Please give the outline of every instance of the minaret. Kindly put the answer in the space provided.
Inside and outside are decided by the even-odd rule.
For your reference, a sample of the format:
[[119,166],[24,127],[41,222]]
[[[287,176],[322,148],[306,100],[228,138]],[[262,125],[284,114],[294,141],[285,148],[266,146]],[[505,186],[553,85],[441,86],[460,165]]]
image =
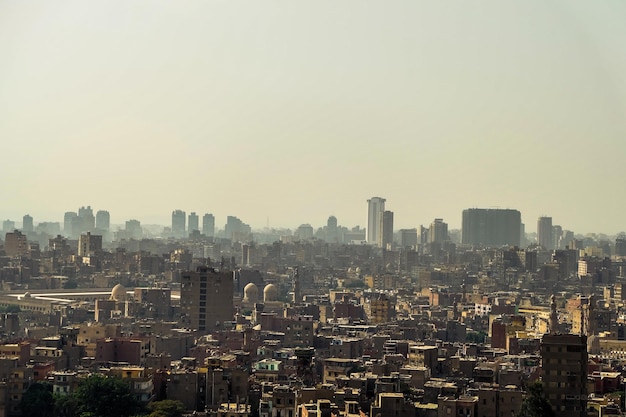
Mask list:
[[556,302],[556,298],[554,294],[552,294],[550,298],[551,303],[550,304],[550,310],[551,310],[549,322],[549,333],[552,334],[557,334],[558,319],[557,306]]

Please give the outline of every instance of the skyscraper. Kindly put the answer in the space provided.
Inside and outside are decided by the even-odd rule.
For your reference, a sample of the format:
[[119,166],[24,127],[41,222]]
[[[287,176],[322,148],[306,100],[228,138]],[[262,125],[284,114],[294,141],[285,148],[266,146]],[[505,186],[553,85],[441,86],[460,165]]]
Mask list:
[[418,233],[416,228],[411,229],[400,229],[400,246],[403,248],[408,248],[406,247],[414,248],[418,245]]
[[207,213],[203,215],[202,226],[202,232],[205,236],[210,237],[214,237],[215,233],[215,219],[213,214]]
[[188,233],[190,234],[194,232],[194,231],[198,231],[200,230],[199,225],[199,219],[198,215],[194,212],[191,212],[188,217]]
[[33,232],[34,228],[33,219],[29,214],[27,214],[23,216],[22,229],[24,233],[26,233]]
[[15,230],[15,222],[11,220],[8,219],[3,221],[3,231],[6,232],[11,232]]
[[193,329],[203,332],[223,328],[223,322],[233,320],[234,310],[233,298],[234,290],[233,274],[229,271],[219,271],[206,267],[198,267],[196,271],[184,272],[181,276],[181,311],[184,323]]
[[444,222],[443,223],[443,219],[434,219],[430,226],[428,235],[429,243],[442,243],[448,239],[448,224]]
[[172,232],[173,236],[177,238],[181,238],[186,237],[186,213],[181,210],[174,210],[172,213]]
[[79,230],[74,231],[73,226],[75,222],[74,220],[77,216],[77,212],[66,212],[64,215],[64,235],[69,238],[73,238],[74,237],[78,234]]
[[96,228],[100,230],[101,231],[108,232],[110,229],[110,215],[108,211],[103,210],[99,210],[96,214],[95,221]]
[[537,244],[545,249],[550,250],[554,249],[553,228],[552,221],[552,217],[539,217],[537,224]]
[[507,245],[512,246],[519,246],[521,241],[520,237],[521,229],[521,214],[518,210],[508,209],[484,209],[474,208],[464,210],[462,214],[462,243],[467,244],[485,246],[494,246],[494,247]]
[[244,241],[249,240],[251,232],[250,226],[244,223],[238,218],[235,216],[227,216],[227,222],[224,229],[225,231],[226,238],[235,241]]
[[380,240],[379,244],[381,248],[388,249],[392,245],[393,241],[393,227],[394,215],[392,211],[384,211],[381,218],[381,227]]
[[367,243],[372,244],[380,244],[382,240],[381,231],[382,233],[382,217],[385,210],[385,205],[386,199],[378,197],[374,197],[366,201],[368,204],[368,215],[367,238]]
[[622,237],[618,237],[615,241],[615,255],[618,256],[626,256],[626,238]]
[[559,225],[553,225],[552,229],[553,229],[552,235],[553,249],[562,249],[563,247],[563,230],[561,226]]
[[95,217],[92,210],[91,206],[81,207],[78,211],[78,216],[81,220],[81,224],[80,231],[73,231],[76,233],[81,233],[90,232],[95,229]]
[[339,241],[338,228],[338,222],[336,217],[334,216],[329,216],[326,227],[326,240],[327,242],[336,243]]
[[126,236],[131,239],[141,239],[143,235],[143,230],[140,221],[132,219],[125,222],[125,226]]

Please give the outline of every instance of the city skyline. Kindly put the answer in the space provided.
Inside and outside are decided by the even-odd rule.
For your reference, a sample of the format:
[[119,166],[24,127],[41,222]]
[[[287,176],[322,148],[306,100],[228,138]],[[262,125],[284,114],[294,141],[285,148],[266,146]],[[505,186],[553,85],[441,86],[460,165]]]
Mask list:
[[461,228],[461,211],[469,207],[517,208],[528,231],[543,214],[569,230],[614,234],[624,230],[622,209],[626,126],[626,56],[623,51],[625,4],[576,1],[485,2],[480,8],[472,4],[400,1],[388,4],[355,1],[300,3],[264,2],[256,4],[190,1],[182,5],[166,1],[132,2],[95,0],[88,2],[0,2],[0,51],[6,64],[0,67],[0,135],[3,139],[1,218],[21,219],[26,212],[37,219],[61,219],[65,211],[87,204],[110,211],[116,224],[132,218],[165,225],[172,209],[214,213],[220,228],[227,215],[236,215],[254,227],[274,226],[295,227],[304,222],[322,226],[332,214],[344,225],[367,227],[362,201],[379,194],[387,199],[396,230],[442,218],[453,228]]
[[[113,216],[114,220],[110,220],[111,213],[105,208],[93,208],[89,204],[74,211],[65,211],[61,219],[49,218],[39,218],[28,212],[18,217],[12,218],[0,215],[0,222],[7,222],[14,223],[16,229],[23,229],[22,219],[28,222],[27,228],[42,223],[58,223],[63,231],[67,225],[67,215],[72,215],[78,219],[77,213],[86,209],[91,212],[97,211],[99,215],[106,214],[107,218],[106,224],[112,226],[111,230],[123,230],[124,226],[128,227],[128,221],[135,222],[145,227],[156,226],[172,229],[173,235],[180,238],[187,236],[190,231],[187,224],[188,216],[208,216],[207,231],[212,230],[224,232],[228,227],[228,219],[234,219],[238,222],[250,227],[253,231],[261,231],[268,228],[268,224],[262,225],[250,224],[245,218],[241,219],[231,214],[217,216],[213,213],[207,212],[193,212],[178,208],[171,211],[165,216],[163,221],[147,222],[139,216],[123,219],[118,216]],[[343,222],[334,215],[330,213],[322,223],[316,224],[305,219],[294,225],[276,224],[269,225],[269,229],[279,230],[288,229],[296,233],[300,226],[309,225],[316,229],[325,227],[330,218],[334,218],[338,225],[350,229],[357,227],[366,232],[366,241],[368,234],[368,224],[372,214],[372,206],[371,201],[381,201],[384,209],[386,198],[373,197],[366,201],[363,211],[363,223],[354,224]],[[421,227],[430,228],[438,222],[445,222],[445,228],[450,230],[463,231],[462,223],[467,211],[506,212],[519,212],[519,210],[509,208],[503,209],[499,207],[473,207],[464,209],[458,214],[461,219],[458,225],[446,218],[436,217],[432,219],[423,219],[407,225],[393,225],[393,233]],[[544,219],[553,219],[542,214],[534,220],[530,219],[525,220],[524,212],[520,212],[521,224],[526,235],[537,235],[537,239],[540,239],[540,225]],[[554,227],[560,228],[561,232],[570,231],[578,235],[599,234],[610,236],[615,236],[626,233],[626,229],[607,232],[595,230],[583,231],[574,229],[554,221]],[[384,210],[385,213],[389,213],[394,218],[395,210]],[[84,230],[100,230],[96,223],[96,227],[88,227]],[[382,222],[382,212],[375,215]],[[202,232],[198,217],[196,227]],[[173,228],[175,216],[177,220],[177,226]],[[378,240],[367,243],[378,244]],[[541,241],[545,247],[545,241]]]

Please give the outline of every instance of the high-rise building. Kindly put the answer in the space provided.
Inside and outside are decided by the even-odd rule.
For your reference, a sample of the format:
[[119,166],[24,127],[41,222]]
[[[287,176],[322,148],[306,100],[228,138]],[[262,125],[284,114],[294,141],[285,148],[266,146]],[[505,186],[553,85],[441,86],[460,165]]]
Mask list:
[[418,233],[416,228],[411,229],[400,229],[399,234],[400,232],[400,245],[403,249],[409,247],[414,248],[418,245]]
[[33,217],[28,214],[27,214],[23,216],[22,229],[23,233],[29,233],[34,231]]
[[141,239],[143,236],[143,230],[140,221],[132,219],[125,222],[125,226],[126,236],[131,239]]
[[81,234],[79,238],[78,253],[79,256],[90,256],[98,253],[102,251],[102,235],[92,235],[89,231],[85,234]]
[[333,243],[338,243],[339,239],[339,235],[338,222],[336,216],[329,216],[326,227],[326,241]]
[[545,334],[541,342],[541,354],[543,374],[543,385],[546,396],[556,414],[557,417],[580,417],[587,416],[587,367],[588,363],[587,344],[587,337],[570,334]]
[[77,216],[77,212],[66,212],[64,215],[64,226],[63,231],[65,236],[69,238],[73,238],[78,234],[79,230],[73,230],[74,220]]
[[235,241],[244,241],[249,240],[251,232],[250,226],[244,223],[238,218],[234,216],[227,216],[227,222],[225,226],[225,232],[226,238]]
[[382,226],[382,217],[385,210],[385,205],[386,199],[378,197],[374,197],[366,201],[368,204],[368,215],[367,238],[367,244],[380,244],[381,240]]
[[448,224],[442,221],[444,219],[434,219],[430,226],[428,234],[429,243],[442,243],[449,240],[448,235]]
[[294,233],[294,236],[301,240],[305,240],[313,238],[314,232],[314,231],[313,227],[309,224],[303,224],[298,227]]
[[618,256],[626,256],[626,238],[620,237],[622,238],[616,238],[615,245],[615,255]]
[[508,209],[486,209],[474,208],[464,210],[462,216],[462,243],[467,244],[483,246],[519,246],[521,241],[520,237],[521,227],[521,214],[518,210]]
[[103,210],[99,210],[96,214],[95,221],[96,228],[101,231],[108,232],[110,229],[110,215],[108,211]]
[[182,238],[186,237],[186,213],[181,210],[174,210],[172,213],[172,233],[174,237],[178,238]]
[[72,234],[71,238],[74,239],[78,239],[83,229],[83,220],[80,216],[76,216],[71,219],[71,225],[70,229],[72,232]]
[[215,233],[215,218],[213,214],[207,213],[203,215],[202,226],[202,232],[205,236],[210,237],[214,237]]
[[388,249],[393,243],[393,224],[394,216],[392,211],[384,211],[381,217],[381,226],[380,228],[381,232],[379,236],[380,238],[379,245],[381,248]]
[[200,230],[199,225],[199,217],[195,212],[191,212],[188,217],[188,229],[187,229],[189,234],[193,233],[194,231],[198,231]]
[[552,221],[552,217],[538,217],[537,228],[537,244],[545,249],[550,250],[555,249],[554,244],[553,228]]
[[15,231],[5,233],[4,247],[6,255],[10,257],[21,256],[30,256],[30,248],[27,239],[26,235],[22,233],[18,230],[13,230]]
[[553,248],[556,249],[561,249],[564,247],[563,242],[563,237],[564,235],[562,227],[559,225],[553,225],[553,231],[552,235],[553,239]]
[[11,232],[15,230],[15,222],[11,220],[8,219],[3,221],[3,231],[6,232]]
[[36,232],[39,233],[46,234],[52,236],[56,236],[61,234],[61,230],[60,223],[58,222],[39,222],[36,228]]
[[91,206],[81,207],[78,211],[78,216],[81,220],[81,229],[77,232],[79,233],[92,232],[95,228],[95,217],[92,210]]
[[223,328],[223,322],[233,320],[234,310],[233,298],[234,290],[233,274],[229,271],[220,271],[207,267],[198,267],[196,271],[189,271],[181,274],[181,311],[183,324],[201,332],[205,332]]

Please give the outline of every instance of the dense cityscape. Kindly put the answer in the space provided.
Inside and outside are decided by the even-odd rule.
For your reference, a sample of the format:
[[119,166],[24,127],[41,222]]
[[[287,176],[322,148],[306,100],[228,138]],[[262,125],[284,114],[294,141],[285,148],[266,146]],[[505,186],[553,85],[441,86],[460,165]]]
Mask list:
[[[469,208],[461,211],[462,229],[450,231],[445,219],[435,218],[428,225],[394,230],[394,215],[382,197],[371,197],[363,208],[364,226],[344,227],[330,214],[326,226],[255,230],[236,216],[228,216],[223,228],[216,227],[215,215],[173,210],[170,226],[143,225],[135,218],[113,227],[109,212],[85,206],[65,214],[63,221],[36,221],[30,216],[4,221],[0,252],[0,310],[0,416],[69,415],[188,415],[276,417],[386,416],[415,417],[458,416],[590,416],[623,415],[626,350],[626,235],[578,234],[554,223],[552,217],[542,216],[532,226],[522,223],[522,214],[515,209]],[[120,383],[114,396],[104,382]],[[41,400],[50,414],[41,414]]]
[[626,156],[626,2],[555,1],[381,1],[65,0],[0,1],[0,417],[626,417],[626,228],[624,224]]

